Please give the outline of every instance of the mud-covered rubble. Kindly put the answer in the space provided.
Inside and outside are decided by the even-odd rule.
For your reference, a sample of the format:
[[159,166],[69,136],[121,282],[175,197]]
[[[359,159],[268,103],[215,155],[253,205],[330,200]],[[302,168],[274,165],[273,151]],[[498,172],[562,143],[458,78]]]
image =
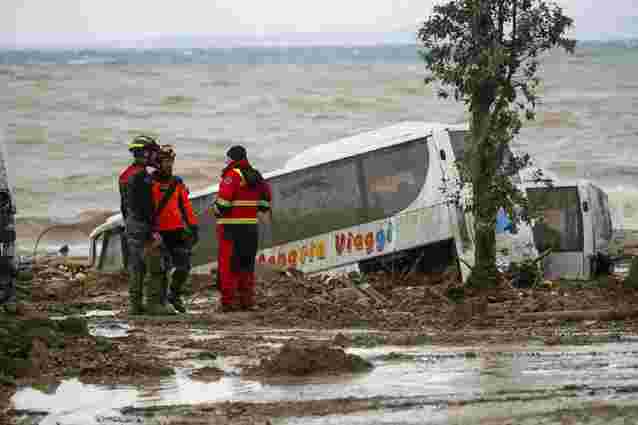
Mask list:
[[[620,277],[611,275],[592,282],[551,281],[530,289],[514,288],[507,276],[502,275],[496,288],[480,290],[465,287],[454,270],[429,274],[352,274],[338,277],[308,276],[293,270],[258,270],[257,289],[258,310],[253,312],[220,313],[217,307],[218,293],[213,286],[214,275],[197,273],[190,277],[191,289],[186,301],[194,301],[191,314],[169,317],[127,317],[127,276],[123,273],[98,273],[68,258],[41,258],[19,277],[22,299],[16,314],[0,315],[0,346],[4,348],[0,376],[0,402],[5,406],[16,384],[75,376],[87,383],[133,382],[149,377],[160,377],[204,354],[241,357],[240,373],[263,379],[284,375],[296,376],[352,373],[368,369],[366,362],[347,353],[349,347],[372,347],[376,345],[479,344],[522,342],[538,339],[548,345],[574,342],[574,336],[605,334],[614,336],[638,334],[638,319],[631,317],[613,323],[608,320],[564,320],[551,316],[522,320],[529,314],[598,309],[635,309],[638,304],[638,291],[624,286]],[[112,321],[128,324],[126,335],[108,339],[87,334],[87,319],[81,316],[93,310],[112,310]],[[226,372],[210,365],[192,371],[192,379],[211,381],[220,379]],[[213,338],[194,338],[198,329],[202,331]],[[224,423],[242,423],[234,419]],[[347,328],[350,332],[333,332]],[[88,319],[94,325],[98,318]]]
[[346,353],[343,349],[329,346],[323,343],[310,343],[306,341],[296,341],[288,341],[274,356],[262,360],[258,367],[246,370],[246,375],[274,376],[305,376],[317,374],[328,375],[363,372],[368,371],[373,368],[372,364],[366,360],[356,355]]

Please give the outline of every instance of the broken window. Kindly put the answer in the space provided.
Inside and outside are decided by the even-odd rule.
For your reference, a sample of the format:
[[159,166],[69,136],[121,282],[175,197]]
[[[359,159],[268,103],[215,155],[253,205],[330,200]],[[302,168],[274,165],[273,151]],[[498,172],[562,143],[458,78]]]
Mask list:
[[583,226],[578,191],[576,187],[563,187],[559,188],[531,188],[526,190],[531,204],[541,213],[541,219],[536,220],[533,229],[534,239],[537,250],[541,252],[551,248],[553,252],[574,252],[583,250]]
[[366,190],[365,207],[367,221],[388,217],[408,207],[418,196],[425,182],[429,160],[427,142],[426,138],[365,154],[361,159],[363,185]]
[[302,239],[360,223],[362,219],[362,198],[359,185],[357,166],[354,159],[346,159],[280,176],[271,180],[273,201],[272,245],[276,245],[295,240]]

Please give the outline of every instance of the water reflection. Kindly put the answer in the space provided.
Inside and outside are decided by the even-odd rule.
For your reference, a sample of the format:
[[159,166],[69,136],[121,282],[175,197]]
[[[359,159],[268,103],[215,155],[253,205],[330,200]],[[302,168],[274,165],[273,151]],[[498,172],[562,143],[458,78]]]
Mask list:
[[[57,387],[26,388],[17,392],[13,399],[15,409],[29,409],[50,412],[41,424],[92,424],[100,422],[96,418],[117,417],[120,409],[127,406],[140,407],[227,401],[293,401],[347,398],[378,398],[389,400],[388,409],[381,416],[367,422],[351,418],[344,422],[297,422],[304,423],[437,423],[438,418],[445,423],[463,423],[476,404],[480,404],[479,416],[486,412],[505,412],[515,404],[520,411],[539,409],[537,400],[546,398],[551,411],[555,402],[575,399],[632,400],[638,388],[638,343],[618,343],[581,347],[563,347],[529,352],[523,347],[460,347],[455,348],[407,347],[384,347],[350,350],[374,362],[375,368],[370,373],[304,378],[252,379],[238,375],[232,358],[201,362],[197,367],[214,365],[225,370],[225,375],[216,381],[204,382],[192,378],[189,368],[178,368],[174,376],[139,382],[134,385],[100,386],[83,384],[76,379],[64,381]],[[414,412],[398,422],[391,422],[397,410]],[[422,412],[429,418],[429,422],[415,420]],[[403,408],[400,400],[409,400]]]

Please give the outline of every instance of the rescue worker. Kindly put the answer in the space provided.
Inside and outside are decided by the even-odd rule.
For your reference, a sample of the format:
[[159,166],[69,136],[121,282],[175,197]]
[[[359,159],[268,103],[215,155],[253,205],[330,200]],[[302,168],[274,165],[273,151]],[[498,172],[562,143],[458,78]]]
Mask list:
[[12,310],[16,302],[16,291],[15,282],[17,271],[15,260],[15,243],[16,239],[15,224],[15,207],[12,201],[11,192],[7,189],[0,188],[0,306],[4,306],[7,311]]
[[0,131],[0,308],[8,312],[15,312],[16,308],[16,289],[17,263],[15,253],[16,234],[15,221],[16,211],[8,167],[9,165],[9,159],[4,142],[4,132]]
[[[123,219],[126,221],[128,204],[127,200],[128,190],[128,181],[131,176],[143,170],[145,166],[144,149],[149,143],[155,143],[154,139],[145,135],[141,135],[134,138],[129,145],[129,151],[133,156],[133,162],[122,171],[119,176],[118,182],[120,197],[120,208]],[[126,235],[124,231],[121,236],[121,242],[123,266],[126,271],[128,268],[128,247]]]
[[153,228],[155,209],[152,192],[153,179],[151,173],[158,168],[158,159],[160,147],[156,140],[149,136],[137,136],[134,141],[140,141],[144,138],[142,150],[143,168],[138,172],[131,175],[127,181],[126,210],[125,224],[129,258],[128,264],[129,272],[129,314],[170,314],[175,312],[165,308],[160,302],[158,294],[156,298],[152,288],[148,288],[149,296],[146,308],[143,304],[145,276],[150,269],[159,267],[161,260],[160,248],[161,242],[161,237]]
[[211,208],[217,219],[218,261],[218,276],[221,293],[221,308],[223,312],[254,309],[255,303],[255,259],[258,248],[257,212],[269,212],[271,208],[271,188],[258,171],[252,167],[248,160],[245,148],[237,145],[230,148],[227,153],[226,166],[222,172],[217,198]]
[[[185,313],[186,309],[182,299],[185,283],[190,273],[192,248],[199,241],[198,221],[188,196],[189,192],[181,177],[173,175],[173,166],[176,155],[171,145],[162,145],[159,154],[159,169],[154,173],[152,191],[155,208],[155,219],[154,228],[161,236],[164,261],[161,270],[151,270],[154,290],[159,286],[161,290],[160,297],[167,295],[167,299],[178,312]],[[170,267],[176,268],[172,274],[170,291],[165,286],[168,280],[167,273]]]

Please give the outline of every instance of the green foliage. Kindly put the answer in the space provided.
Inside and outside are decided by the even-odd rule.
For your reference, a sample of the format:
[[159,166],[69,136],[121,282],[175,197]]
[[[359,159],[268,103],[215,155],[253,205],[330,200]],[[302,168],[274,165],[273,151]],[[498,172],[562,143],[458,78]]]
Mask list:
[[385,337],[381,335],[369,334],[357,334],[352,337],[352,343],[351,343],[353,347],[364,347],[369,348],[385,344]]
[[59,326],[61,330],[65,333],[75,335],[89,335],[87,322],[84,318],[70,317],[66,319],[59,322]]
[[104,353],[112,351],[114,346],[113,345],[112,341],[105,337],[103,337],[99,336],[95,338],[96,342],[96,351]]
[[543,279],[543,273],[539,265],[540,264],[533,259],[526,259],[518,263],[514,262],[510,264],[510,271],[514,277],[513,280],[514,285],[520,288],[524,287],[526,288],[535,287],[541,283]]
[[214,352],[202,351],[196,355],[196,358],[200,360],[213,360],[217,359],[218,355],[218,354]]
[[608,326],[610,337],[611,339],[618,340],[622,339],[622,337],[625,332],[625,322],[622,320],[613,320],[609,322]]
[[461,303],[464,300],[465,296],[465,291],[463,287],[450,287],[446,290],[445,294],[450,300],[457,304]]
[[529,207],[526,198],[510,177],[531,164],[528,154],[506,159],[507,148],[522,127],[522,117],[533,121],[538,100],[540,54],[558,46],[572,53],[576,43],[564,35],[572,24],[572,19],[564,15],[559,5],[541,0],[452,0],[436,6],[419,31],[418,36],[423,48],[421,53],[429,73],[425,83],[439,82],[438,95],[443,98],[451,97],[465,103],[469,109],[471,134],[464,158],[458,165],[460,170],[456,190],[457,195],[466,187],[470,187],[472,196],[464,205],[465,209],[473,214],[476,248],[474,273],[479,274],[471,281],[478,286],[491,286],[495,281],[495,241],[493,236],[498,209],[502,207],[516,223],[522,219],[519,207],[524,211]]

